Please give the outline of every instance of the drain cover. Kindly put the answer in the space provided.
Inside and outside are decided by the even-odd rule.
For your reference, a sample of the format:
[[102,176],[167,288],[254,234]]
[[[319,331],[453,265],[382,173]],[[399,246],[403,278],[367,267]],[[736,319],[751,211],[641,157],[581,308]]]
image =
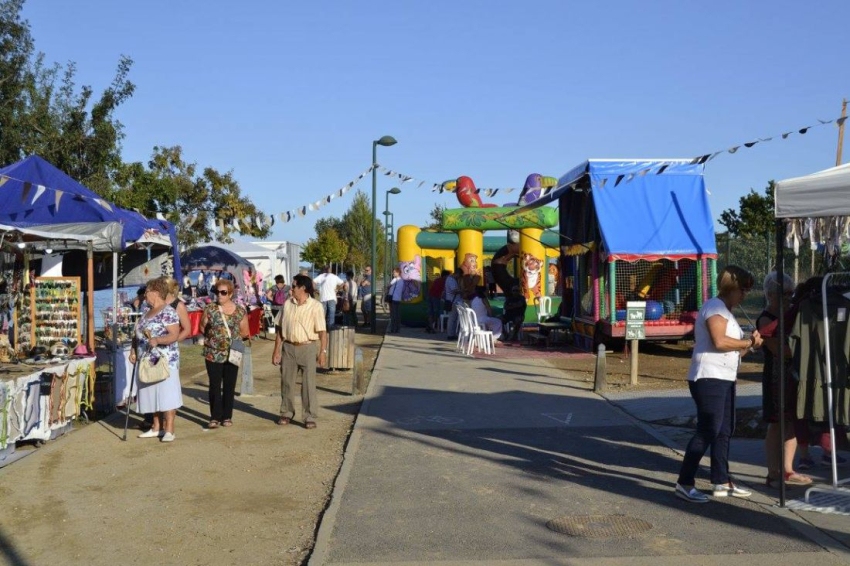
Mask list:
[[635,535],[649,530],[653,527],[649,522],[636,518],[624,515],[580,515],[578,516],[566,516],[553,519],[546,523],[547,528],[558,533],[579,537],[594,538],[600,538]]

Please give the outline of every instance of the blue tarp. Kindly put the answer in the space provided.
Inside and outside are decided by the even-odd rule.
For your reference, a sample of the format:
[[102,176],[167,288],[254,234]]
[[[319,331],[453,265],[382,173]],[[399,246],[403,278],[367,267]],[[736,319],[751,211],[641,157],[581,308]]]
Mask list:
[[[534,205],[561,199],[561,232],[568,234],[575,232],[570,226],[592,227],[600,234],[603,251],[611,258],[627,260],[663,258],[678,259],[716,254],[715,233],[703,176],[704,166],[687,160],[661,160],[638,159],[634,160],[588,160],[571,170],[559,179],[558,187]],[[587,242],[575,241],[570,243],[583,244]]]
[[123,226],[122,249],[143,238],[146,232],[153,231],[168,235],[174,253],[175,273],[180,273],[179,256],[175,229],[168,221],[150,220],[135,212],[120,208],[104,200],[98,195],[70,177],[39,156],[34,155],[0,169],[0,222],[13,226],[24,228],[62,223],[109,222],[118,222]]

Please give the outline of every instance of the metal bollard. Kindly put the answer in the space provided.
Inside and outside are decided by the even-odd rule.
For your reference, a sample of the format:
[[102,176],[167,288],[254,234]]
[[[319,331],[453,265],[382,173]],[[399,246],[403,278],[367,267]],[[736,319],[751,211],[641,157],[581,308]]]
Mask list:
[[361,348],[355,348],[354,363],[352,369],[352,395],[356,395],[362,393],[363,382],[365,381],[364,372],[363,352]]
[[606,352],[604,344],[598,344],[594,381],[594,393],[602,393],[607,387],[606,368]]
[[254,391],[253,382],[252,359],[252,353],[251,342],[250,340],[246,342],[246,346],[241,365],[241,378],[240,395],[253,395]]

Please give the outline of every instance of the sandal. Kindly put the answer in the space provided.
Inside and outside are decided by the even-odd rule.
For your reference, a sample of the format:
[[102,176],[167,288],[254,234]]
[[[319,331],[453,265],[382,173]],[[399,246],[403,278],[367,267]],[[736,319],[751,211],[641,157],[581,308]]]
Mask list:
[[207,428],[210,429],[215,429],[219,427],[219,422],[216,420],[211,420],[208,424]]
[[305,426],[306,429],[315,429],[317,425],[316,424],[314,421],[307,421],[304,426]]
[[222,426],[227,427],[229,427],[233,425],[232,421],[230,419],[226,419],[222,422]]
[[785,474],[785,484],[788,485],[797,485],[795,486],[809,485],[813,483],[812,478],[806,475],[794,472],[790,472]]
[[291,420],[289,417],[287,417],[281,416],[277,422],[276,424],[280,426],[282,426],[290,424]]

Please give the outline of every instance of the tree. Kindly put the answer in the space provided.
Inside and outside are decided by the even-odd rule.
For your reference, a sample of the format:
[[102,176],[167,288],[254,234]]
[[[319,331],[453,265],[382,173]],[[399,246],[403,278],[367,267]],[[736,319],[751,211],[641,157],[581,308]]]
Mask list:
[[[328,230],[334,230],[347,245],[349,250],[341,262],[357,271],[371,262],[372,223],[371,218],[371,208],[369,199],[362,191],[358,190],[355,195],[351,205],[341,219],[333,217],[319,219],[315,224],[314,228],[317,236]],[[379,235],[377,245],[377,265],[383,265],[383,260],[387,247],[385,239]],[[378,235],[384,234],[385,229],[383,223],[378,220],[377,227]]]
[[431,222],[425,226],[422,227],[423,230],[433,230],[440,231],[443,229],[442,222],[443,213],[447,207],[436,203],[429,213],[429,218]]
[[111,200],[120,206],[135,209],[147,216],[152,216],[159,212],[175,225],[181,246],[190,247],[198,243],[217,240],[226,243],[232,242],[232,233],[238,233],[260,238],[266,237],[270,232],[270,224],[264,221],[268,218],[248,199],[242,196],[240,187],[230,171],[223,174],[208,166],[199,176],[197,164],[184,161],[181,146],[168,147],[155,147],[153,156],[146,166],[138,162],[124,165],[116,176],[117,185],[128,188],[112,191]]
[[331,228],[328,228],[319,233],[315,239],[310,239],[302,249],[301,256],[301,260],[308,262],[312,264],[322,266],[343,261],[348,251],[348,246],[342,239],[337,231]]
[[25,142],[27,128],[21,126],[29,121],[27,93],[33,86],[34,77],[30,67],[34,46],[28,22],[20,18],[24,0],[5,0],[0,3],[0,164],[5,165],[17,161],[23,157],[21,149]]
[[728,229],[729,234],[734,237],[758,236],[763,237],[772,233],[775,229],[774,214],[774,181],[770,180],[763,196],[751,188],[749,193],[739,199],[739,211],[730,208],[721,213],[719,222]]

